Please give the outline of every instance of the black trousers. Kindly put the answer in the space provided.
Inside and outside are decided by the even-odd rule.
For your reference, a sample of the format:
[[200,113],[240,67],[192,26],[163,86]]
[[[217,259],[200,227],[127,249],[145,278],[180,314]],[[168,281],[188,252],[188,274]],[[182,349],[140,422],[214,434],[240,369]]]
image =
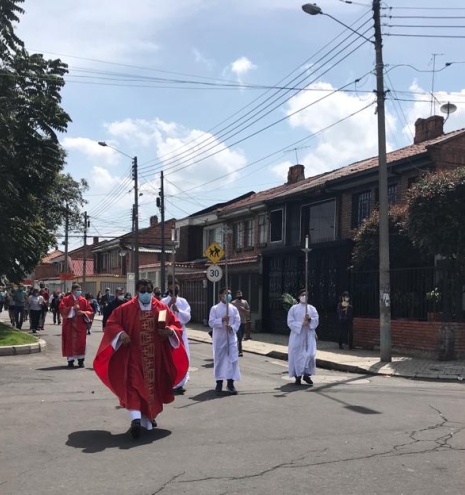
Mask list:
[[353,347],[353,324],[351,320],[339,320],[339,346],[341,347],[344,343],[348,344],[350,349],[354,348]]
[[30,310],[30,321],[31,329],[33,330],[37,330],[39,327],[39,321],[42,314],[42,310]]

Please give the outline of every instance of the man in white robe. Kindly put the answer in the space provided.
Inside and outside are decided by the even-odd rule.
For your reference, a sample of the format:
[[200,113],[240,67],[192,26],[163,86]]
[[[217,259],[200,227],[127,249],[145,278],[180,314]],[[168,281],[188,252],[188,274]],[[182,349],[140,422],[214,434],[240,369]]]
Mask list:
[[[185,325],[191,320],[191,310],[190,306],[185,298],[179,296],[179,286],[177,282],[176,283],[173,291],[172,283],[168,285],[168,296],[162,299],[162,302],[168,306],[178,319],[182,325],[183,330],[182,334],[182,338],[187,356],[190,362],[189,342]],[[184,387],[189,379],[189,372],[187,372],[184,378],[174,387],[173,391],[178,394],[184,395],[185,391]]]
[[218,395],[222,393],[223,384],[223,380],[227,380],[227,390],[232,395],[237,395],[237,391],[233,383],[241,379],[238,359],[239,355],[238,350],[238,342],[236,333],[239,329],[241,322],[240,316],[238,311],[231,303],[232,298],[229,289],[221,289],[219,293],[220,302],[211,308],[209,318],[209,325],[212,329],[212,343],[214,366],[214,375],[216,382],[216,386],[215,390]]
[[307,384],[312,385],[311,375],[315,373],[316,367],[316,339],[317,341],[316,329],[319,323],[319,316],[316,308],[307,303],[307,291],[301,290],[299,294],[299,303],[291,307],[288,312],[287,321],[288,326],[291,330],[289,340],[288,353],[289,378],[294,378],[297,385],[301,384],[302,377]]

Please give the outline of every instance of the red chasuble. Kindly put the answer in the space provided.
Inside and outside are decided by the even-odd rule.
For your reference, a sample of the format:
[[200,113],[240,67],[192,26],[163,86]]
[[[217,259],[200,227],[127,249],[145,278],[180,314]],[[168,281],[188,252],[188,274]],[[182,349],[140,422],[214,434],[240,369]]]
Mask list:
[[[103,337],[93,364],[95,372],[103,382],[119,399],[121,405],[127,409],[138,410],[149,419],[154,419],[163,409],[163,405],[174,401],[172,389],[185,375],[188,369],[188,359],[182,341],[182,325],[164,303],[152,298],[152,311],[142,311],[137,296],[132,300],[120,306],[113,311],[106,324]],[[181,345],[175,349],[171,346],[169,338],[162,340],[158,333],[158,320],[160,310],[166,310],[166,326],[175,331]],[[131,342],[128,346],[121,345],[115,352],[111,343],[122,330],[130,336]]]
[[77,301],[80,310],[86,313],[86,316],[90,318],[93,312],[91,307],[87,300],[81,296],[76,300],[72,294],[63,298],[60,304],[59,309],[63,319],[62,330],[62,355],[65,357],[80,356],[85,354],[87,329],[83,315],[75,315],[71,318],[67,317]]

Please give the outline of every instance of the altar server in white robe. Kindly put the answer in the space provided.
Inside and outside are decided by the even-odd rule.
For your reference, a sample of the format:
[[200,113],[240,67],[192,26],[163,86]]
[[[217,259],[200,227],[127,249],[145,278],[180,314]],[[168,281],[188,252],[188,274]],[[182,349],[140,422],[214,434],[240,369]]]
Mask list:
[[219,291],[220,302],[211,308],[209,318],[209,325],[212,329],[212,343],[214,366],[214,375],[216,382],[216,386],[215,390],[218,395],[222,393],[223,384],[223,380],[227,380],[227,390],[232,395],[237,395],[237,391],[233,383],[241,379],[238,358],[238,342],[236,334],[240,327],[241,322],[239,313],[236,307],[231,304],[232,297],[231,292],[225,288]]
[[304,289],[299,292],[299,303],[291,307],[288,313],[287,322],[290,332],[288,352],[289,378],[295,378],[295,383],[300,385],[302,378],[307,384],[312,385],[311,375],[315,374],[316,366],[316,352],[317,348],[316,343],[317,337],[316,332],[319,322],[319,316],[315,307],[307,303],[307,293]]
[[[191,309],[187,300],[179,295],[179,286],[177,280],[174,289],[171,282],[168,285],[168,296],[162,299],[162,302],[168,306],[178,319],[182,325],[183,329],[182,338],[186,353],[190,362],[190,355],[188,338],[185,324],[186,325],[191,319]],[[173,391],[178,394],[184,394],[185,391],[184,387],[189,379],[189,372],[187,372],[184,378],[174,387]]]

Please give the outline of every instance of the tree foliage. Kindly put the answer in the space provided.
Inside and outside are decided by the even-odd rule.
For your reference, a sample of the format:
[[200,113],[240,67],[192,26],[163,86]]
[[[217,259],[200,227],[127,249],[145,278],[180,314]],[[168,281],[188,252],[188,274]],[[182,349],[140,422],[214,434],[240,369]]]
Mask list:
[[[406,206],[395,205],[391,207],[389,211],[389,228],[390,262],[391,268],[407,268],[425,266],[431,262],[430,257],[420,249],[414,245],[408,234],[407,225],[407,210]],[[352,262],[354,270],[378,270],[379,266],[379,211],[375,210],[370,217],[362,224],[355,237],[355,247],[353,253]]]
[[440,172],[426,175],[410,190],[408,201],[408,233],[416,245],[433,255],[441,255],[450,259],[456,258],[463,259],[465,252],[465,166],[450,171]]
[[47,60],[40,54],[29,54],[21,41],[15,34],[14,27],[23,11],[19,5],[25,0],[0,0],[0,172],[2,193],[0,197],[0,272],[13,281],[18,281],[31,271],[56,241],[54,233],[64,223],[66,203],[70,208],[72,225],[80,223],[79,209],[83,203],[82,192],[88,187],[84,181],[78,182],[63,172],[65,164],[65,153],[59,143],[57,134],[65,132],[71,117],[61,108],[61,90],[65,84],[64,76],[67,72],[67,65],[58,60]]

